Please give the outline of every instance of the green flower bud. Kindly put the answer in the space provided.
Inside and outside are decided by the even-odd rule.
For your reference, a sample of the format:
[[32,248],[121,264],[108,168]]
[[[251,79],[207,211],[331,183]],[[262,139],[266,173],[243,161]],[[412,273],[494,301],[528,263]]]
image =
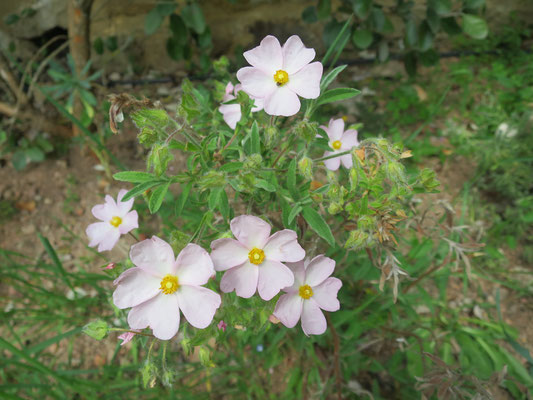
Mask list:
[[211,359],[209,351],[206,347],[202,346],[201,346],[198,353],[199,359],[202,365],[206,367],[210,367],[214,365],[211,361]]
[[263,159],[261,155],[256,153],[251,155],[244,161],[243,166],[243,171],[245,172],[249,172],[256,169],[260,167]]
[[219,187],[223,187],[226,183],[226,179],[224,173],[219,171],[211,170],[206,173],[206,174],[199,178],[198,185],[201,190],[204,190],[210,188]]
[[392,161],[387,164],[385,168],[386,168],[386,173],[390,180],[397,183],[404,183],[406,180],[404,169],[404,168],[402,164],[398,162]]
[[89,323],[82,328],[83,332],[94,339],[101,340],[106,337],[109,331],[109,325],[104,321],[100,320],[96,320]]
[[144,388],[148,387],[152,388],[155,386],[157,377],[157,366],[152,362],[148,360],[146,360],[146,361],[141,369],[141,374],[143,382],[143,386]]
[[295,128],[295,133],[304,140],[308,142],[312,142],[315,138],[318,132],[318,122],[310,122],[307,120],[303,120],[298,122]]
[[335,202],[332,202],[329,206],[328,208],[328,212],[332,215],[334,215],[342,211],[343,209],[343,205],[339,203]]
[[358,226],[360,229],[369,231],[370,230],[374,230],[375,225],[375,221],[374,218],[368,215],[367,215],[360,217],[357,222]]
[[305,178],[310,180],[313,178],[312,169],[313,165],[313,161],[308,157],[305,156],[300,159],[298,163],[298,167],[300,172]]
[[359,230],[355,230],[350,232],[349,238],[347,240],[345,244],[345,248],[349,248],[354,250],[358,250],[366,247],[370,247],[373,243],[372,239],[367,232]]
[[161,377],[161,381],[163,385],[163,386],[171,388],[174,381],[174,372],[170,370],[165,370],[162,375]]
[[170,152],[168,146],[163,144],[155,144],[152,149],[147,159],[147,165],[148,169],[153,168],[154,173],[159,176],[166,172],[167,167],[169,162],[173,159],[173,155]]
[[216,75],[223,75],[227,73],[228,71],[229,63],[230,65],[229,60],[226,56],[223,56],[213,62],[213,67]]
[[138,139],[140,144],[148,148],[152,146],[158,139],[157,134],[153,129],[148,127],[143,127],[138,135]]
[[264,142],[266,147],[269,148],[275,143],[279,135],[279,130],[274,126],[270,126],[265,129],[264,138]]

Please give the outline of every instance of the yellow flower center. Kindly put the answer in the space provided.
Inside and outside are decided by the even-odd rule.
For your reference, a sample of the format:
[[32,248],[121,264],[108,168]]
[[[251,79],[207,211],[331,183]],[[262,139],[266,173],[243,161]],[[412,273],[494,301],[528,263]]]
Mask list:
[[306,300],[312,297],[313,296],[313,292],[312,288],[308,285],[304,285],[299,287],[299,296]]
[[249,260],[252,264],[259,265],[264,261],[265,255],[263,250],[254,247],[249,253],[248,258],[249,256]]
[[110,224],[116,228],[122,223],[122,219],[120,217],[116,216],[115,216],[110,220]]
[[338,150],[340,149],[342,145],[341,141],[337,140],[335,140],[332,144],[333,149]]
[[274,75],[274,79],[277,85],[278,86],[282,86],[288,82],[289,80],[289,76],[287,72],[283,70],[278,70]]
[[164,294],[171,294],[177,291],[179,287],[178,278],[175,276],[171,275],[167,275],[162,279],[160,288]]

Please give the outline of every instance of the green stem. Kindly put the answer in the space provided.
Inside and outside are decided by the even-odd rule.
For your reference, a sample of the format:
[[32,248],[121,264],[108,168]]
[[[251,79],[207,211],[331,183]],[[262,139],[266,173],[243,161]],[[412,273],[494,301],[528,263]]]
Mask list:
[[338,157],[345,155],[350,154],[354,151],[353,150],[350,150],[346,151],[334,154],[329,156],[323,157],[314,160],[312,161],[316,162],[322,161]]

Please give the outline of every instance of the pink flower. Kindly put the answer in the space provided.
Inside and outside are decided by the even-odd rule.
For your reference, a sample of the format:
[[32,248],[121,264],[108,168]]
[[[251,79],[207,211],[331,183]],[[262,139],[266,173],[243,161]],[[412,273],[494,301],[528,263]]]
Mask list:
[[254,98],[263,99],[265,112],[270,115],[292,116],[300,110],[300,102],[298,96],[308,99],[317,98],[320,94],[320,82],[324,68],[320,62],[311,62],[315,56],[315,49],[305,48],[300,38],[295,35],[291,36],[282,47],[276,37],[268,35],[262,40],[259,46],[245,52],[244,57],[253,66],[241,68],[237,73],[237,77],[242,84],[243,90]]
[[118,194],[117,203],[110,195],[106,195],[104,204],[95,205],[92,209],[92,213],[95,217],[103,222],[93,223],[87,227],[86,232],[90,240],[89,246],[93,247],[98,245],[98,252],[110,250],[114,247],[121,235],[125,234],[138,227],[138,215],[136,211],[130,211],[133,205],[133,199],[123,202],[121,200],[128,191],[123,189]]
[[[241,110],[240,104],[222,104],[219,108],[219,112],[223,113],[223,118],[230,128],[235,129],[237,124],[240,120],[242,115]],[[239,84],[234,87],[232,83],[228,82],[226,89],[226,93],[223,98],[223,102],[227,102],[232,100],[236,98],[238,92],[242,90],[242,85]],[[252,112],[256,112],[263,109],[263,100],[259,99],[255,99],[251,98],[254,100],[254,107],[252,108]]]
[[110,263],[103,268],[105,270],[111,270],[115,268],[116,266],[117,265],[113,262]]
[[319,255],[310,261],[286,264],[293,270],[295,278],[294,284],[290,287],[282,289],[287,293],[279,298],[273,314],[288,328],[293,328],[301,317],[302,329],[306,335],[318,335],[325,332],[327,323],[321,309],[327,311],[337,311],[340,307],[337,294],[342,285],[341,280],[330,276],[335,268],[335,261],[323,255]]
[[223,331],[224,332],[226,331],[227,325],[222,319],[217,325],[217,327],[218,329]]
[[122,340],[122,342],[120,345],[122,346],[131,341],[133,337],[134,337],[136,333],[132,332],[126,332],[122,334],[118,336],[119,337],[117,338]]
[[[344,131],[344,123],[343,119],[330,119],[328,127],[322,126],[320,127],[327,133],[329,140],[329,145],[333,151],[326,151],[323,156],[325,157],[350,150],[359,145],[357,138],[358,131],[351,129]],[[324,161],[325,166],[330,170],[335,171],[339,168],[341,161],[345,168],[351,168],[353,164],[352,154],[345,154],[345,155],[332,158]]]
[[162,340],[167,340],[173,337],[178,331],[180,319],[180,310],[191,325],[201,329],[206,328],[211,322],[217,309],[221,303],[221,299],[218,294],[202,286],[208,281],[213,272],[213,264],[206,250],[195,244],[189,244],[181,251],[176,260],[170,245],[157,237],[153,237],[132,246],[130,252],[130,258],[136,266],[123,272],[114,282],[117,287],[113,295],[114,304],[121,309],[132,307],[128,315],[129,326],[133,329],[145,329],[148,325],[152,329],[154,336]]
[[277,232],[270,236],[271,226],[257,216],[243,215],[233,219],[230,224],[231,231],[237,239],[225,238],[216,240],[211,243],[211,257],[216,271],[226,271],[222,278],[220,286],[222,291],[226,293],[235,290],[238,297],[250,298],[258,290],[260,297],[264,300],[271,300],[284,287],[292,285],[294,280],[292,271],[281,262],[295,262],[303,259],[305,252],[298,243],[296,232],[287,229]]

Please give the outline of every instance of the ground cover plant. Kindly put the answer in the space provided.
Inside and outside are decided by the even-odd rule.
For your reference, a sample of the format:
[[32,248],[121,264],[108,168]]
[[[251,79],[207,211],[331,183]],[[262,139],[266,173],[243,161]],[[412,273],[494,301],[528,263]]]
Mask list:
[[[249,65],[234,73],[225,57],[214,62],[213,77],[203,82],[183,81],[178,108],[169,111],[159,106],[156,97],[143,99],[130,93],[114,93],[109,103],[109,130],[122,137],[132,121],[147,167],[128,171],[110,163],[117,185],[90,206],[90,222],[79,228],[63,226],[68,243],[85,245],[83,256],[67,269],[61,251],[53,247],[43,232],[37,238],[46,252],[36,260],[10,250],[0,251],[3,311],[1,393],[7,398],[125,398],[374,398],[528,398],[533,382],[527,332],[530,294],[530,270],[517,270],[509,258],[517,248],[527,261],[530,221],[530,142],[531,56],[516,47],[497,55],[462,59],[436,67],[442,79],[434,80],[422,70],[418,78],[350,82],[345,66],[334,63],[342,50],[334,43],[322,58],[293,35],[284,42],[269,35],[244,55]],[[442,165],[456,165],[463,157],[474,160],[465,179],[452,182]],[[71,178],[64,212],[74,215],[84,193]],[[89,367],[81,355],[103,350],[110,353]],[[509,318],[513,303],[523,304],[525,318]],[[9,201],[1,218],[13,219]],[[357,118],[345,111],[356,100]],[[359,94],[368,85],[375,94]],[[183,160],[180,169],[175,168],[174,158]]]

